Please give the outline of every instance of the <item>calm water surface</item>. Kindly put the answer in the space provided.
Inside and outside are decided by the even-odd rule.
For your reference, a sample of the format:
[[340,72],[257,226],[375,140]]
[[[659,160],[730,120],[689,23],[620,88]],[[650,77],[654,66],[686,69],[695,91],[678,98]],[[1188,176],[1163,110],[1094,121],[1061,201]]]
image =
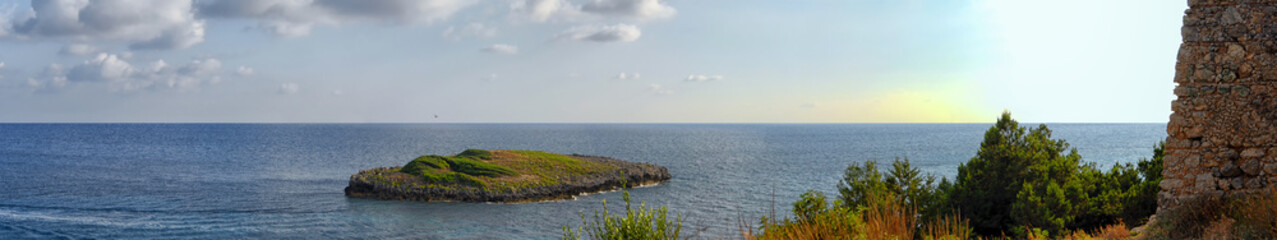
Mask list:
[[[674,177],[669,183],[631,190],[634,200],[664,206],[685,216],[684,234],[710,238],[733,238],[741,219],[752,223],[770,212],[774,197],[777,215],[785,215],[796,196],[810,188],[832,194],[843,170],[849,163],[907,157],[924,171],[952,178],[958,165],[974,155],[989,124],[849,124],[827,125],[783,124],[369,124],[0,124],[0,239],[300,238],[311,239],[542,239],[558,237],[564,224],[580,225],[579,212],[599,209],[603,200],[619,204],[620,193],[593,194],[569,201],[516,204],[430,203],[346,198],[342,191],[350,175],[361,169],[400,165],[422,154],[454,154],[467,148],[524,149],[606,156],[667,166]],[[1150,157],[1153,145],[1166,137],[1164,124],[1050,124],[1056,138],[1067,139],[1087,160],[1105,166]]]

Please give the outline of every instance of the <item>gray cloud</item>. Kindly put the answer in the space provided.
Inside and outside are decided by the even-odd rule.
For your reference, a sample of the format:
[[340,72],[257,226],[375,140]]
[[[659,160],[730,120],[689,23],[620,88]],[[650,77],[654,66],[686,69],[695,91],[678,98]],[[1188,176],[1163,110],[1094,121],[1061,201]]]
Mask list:
[[37,89],[63,88],[71,84],[105,84],[111,91],[120,92],[132,92],[142,90],[159,90],[168,89],[180,91],[196,91],[201,85],[217,83],[221,80],[221,64],[219,60],[211,58],[197,59],[181,66],[174,67],[168,65],[164,60],[158,60],[142,66],[137,66],[115,54],[99,53],[97,56],[68,68],[58,64],[52,64],[48,66],[39,78],[28,79],[28,86]]
[[509,55],[518,54],[518,47],[513,45],[503,44],[494,44],[494,45],[487,47],[481,49],[481,51],[489,53]]
[[294,37],[308,35],[313,25],[336,25],[357,22],[392,22],[402,24],[421,22],[429,23],[447,18],[462,9],[477,2],[473,0],[367,0],[361,1],[327,0],[301,1],[291,0],[204,0],[196,2],[196,10],[201,16],[225,18],[244,18],[259,20],[259,27],[278,36]]
[[567,39],[583,41],[604,42],[631,42],[636,40],[641,36],[641,32],[637,26],[626,24],[617,24],[615,25],[592,25],[580,26],[569,29],[557,35],[557,39]]
[[202,20],[197,20],[191,12],[191,1],[170,0],[99,1],[50,0],[46,1],[32,1],[32,16],[24,19],[14,19],[10,25],[12,31],[1,36],[26,39],[37,38],[65,39],[82,41],[103,40],[123,41],[130,43],[130,47],[137,49],[175,49],[186,48],[202,42],[204,38],[204,24]]

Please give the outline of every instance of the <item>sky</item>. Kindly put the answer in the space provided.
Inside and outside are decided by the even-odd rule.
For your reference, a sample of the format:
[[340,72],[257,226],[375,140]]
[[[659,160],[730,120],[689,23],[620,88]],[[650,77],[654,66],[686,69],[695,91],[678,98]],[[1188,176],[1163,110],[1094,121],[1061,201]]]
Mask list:
[[255,0],[68,0],[24,1],[0,0],[0,122],[305,122],[734,123],[920,123],[993,122],[1004,109],[1023,122],[1166,122],[1171,112],[1174,67],[1185,1],[1143,0],[1020,1],[1016,0],[792,0]]

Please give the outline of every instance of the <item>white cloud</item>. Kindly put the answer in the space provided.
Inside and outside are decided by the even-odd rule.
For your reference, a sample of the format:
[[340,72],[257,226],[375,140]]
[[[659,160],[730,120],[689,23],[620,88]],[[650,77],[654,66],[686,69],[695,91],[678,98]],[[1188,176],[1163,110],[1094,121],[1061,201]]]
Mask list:
[[255,69],[244,66],[240,66],[236,69],[235,73],[240,76],[250,76],[255,74]]
[[27,83],[28,86],[38,91],[51,91],[54,89],[59,89],[65,87],[68,81],[65,75],[65,68],[59,64],[51,64],[44,69],[39,78],[28,78]]
[[688,75],[684,80],[688,82],[700,82],[715,81],[722,80],[725,78],[721,75]]
[[341,96],[345,94],[344,93],[342,90],[333,90],[331,93],[331,95],[337,96]]
[[185,75],[195,75],[195,76],[212,74],[220,70],[222,64],[219,60],[211,58],[204,59],[198,59],[194,60],[189,64],[179,69],[179,72]]
[[498,77],[498,75],[494,73],[487,76],[485,76],[480,80],[489,81],[495,81]]
[[300,85],[296,83],[282,83],[278,89],[278,93],[283,94],[294,94],[300,91]]
[[557,39],[568,39],[582,41],[607,42],[631,42],[636,40],[641,36],[641,32],[637,26],[625,24],[618,24],[614,25],[590,25],[574,27],[557,35]]
[[565,0],[519,0],[512,3],[510,7],[512,14],[526,18],[534,22],[545,22],[557,20],[570,21],[580,18],[582,14],[577,6],[573,5]]
[[624,17],[641,20],[648,19],[670,18],[676,14],[676,10],[658,0],[593,0],[581,6],[581,11],[608,16],[615,16]]
[[581,5],[575,5],[565,0],[517,0],[510,5],[511,15],[518,19],[525,19],[535,22],[596,22],[604,20],[634,20],[641,21],[655,19],[661,19],[673,17],[677,11],[672,7],[657,0],[596,0],[588,1]]
[[631,74],[623,72],[613,77],[615,79],[627,80],[628,79],[640,79],[641,75],[638,73],[633,73]]
[[494,45],[487,47],[481,49],[481,51],[489,53],[509,55],[518,54],[518,47],[516,46],[505,44],[494,44]]
[[308,35],[314,25],[336,25],[359,22],[391,22],[400,24],[419,23],[430,23],[448,18],[460,10],[478,1],[472,0],[368,0],[362,1],[328,0],[203,0],[196,4],[197,10],[201,16],[229,18],[245,18],[259,20],[258,26],[278,36],[292,37]]
[[442,34],[443,37],[455,40],[460,40],[464,38],[477,38],[484,39],[494,37],[497,33],[497,28],[486,26],[481,23],[470,23],[463,27],[459,28],[452,26],[448,27]]
[[191,1],[171,0],[99,1],[62,0],[50,0],[46,1],[32,1],[31,15],[26,19],[12,19],[12,33],[0,35],[25,39],[61,39],[77,41],[93,41],[98,40],[121,41],[129,43],[131,48],[140,49],[177,49],[186,48],[204,41],[204,22],[195,18],[191,8]]
[[74,43],[72,44],[68,44],[59,50],[59,54],[65,55],[84,56],[92,54],[97,53],[98,49],[94,46],[86,44]]
[[84,84],[105,84],[111,91],[120,92],[130,92],[142,90],[153,90],[170,89],[180,91],[196,91],[201,85],[215,83],[220,81],[220,72],[221,64],[219,60],[211,58],[192,60],[190,63],[176,67],[169,66],[164,60],[158,60],[144,66],[137,66],[114,54],[100,53],[95,57],[73,66],[68,69],[58,64],[52,64],[48,66],[40,77],[28,79],[28,85],[33,88],[40,89],[66,87],[69,83]]
[[673,90],[667,88],[659,84],[650,84],[648,88],[648,91],[658,95],[669,95],[673,94]]
[[0,68],[4,68],[5,64],[4,62],[0,62]]

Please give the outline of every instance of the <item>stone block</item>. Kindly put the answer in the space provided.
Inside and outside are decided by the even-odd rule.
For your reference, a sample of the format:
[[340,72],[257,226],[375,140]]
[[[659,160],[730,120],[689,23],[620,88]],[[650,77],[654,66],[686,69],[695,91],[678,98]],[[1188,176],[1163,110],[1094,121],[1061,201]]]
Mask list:
[[1259,160],[1255,159],[1249,159],[1244,162],[1238,167],[1247,175],[1252,176],[1256,176],[1262,174],[1262,165]]
[[1229,163],[1223,167],[1218,171],[1220,177],[1229,178],[1236,177],[1242,175],[1243,171],[1237,166],[1233,164]]
[[1262,178],[1251,178],[1245,182],[1244,187],[1247,189],[1258,189],[1262,188],[1265,184]]
[[1264,149],[1260,148],[1249,148],[1241,152],[1241,157],[1245,159],[1256,159],[1264,156]]

